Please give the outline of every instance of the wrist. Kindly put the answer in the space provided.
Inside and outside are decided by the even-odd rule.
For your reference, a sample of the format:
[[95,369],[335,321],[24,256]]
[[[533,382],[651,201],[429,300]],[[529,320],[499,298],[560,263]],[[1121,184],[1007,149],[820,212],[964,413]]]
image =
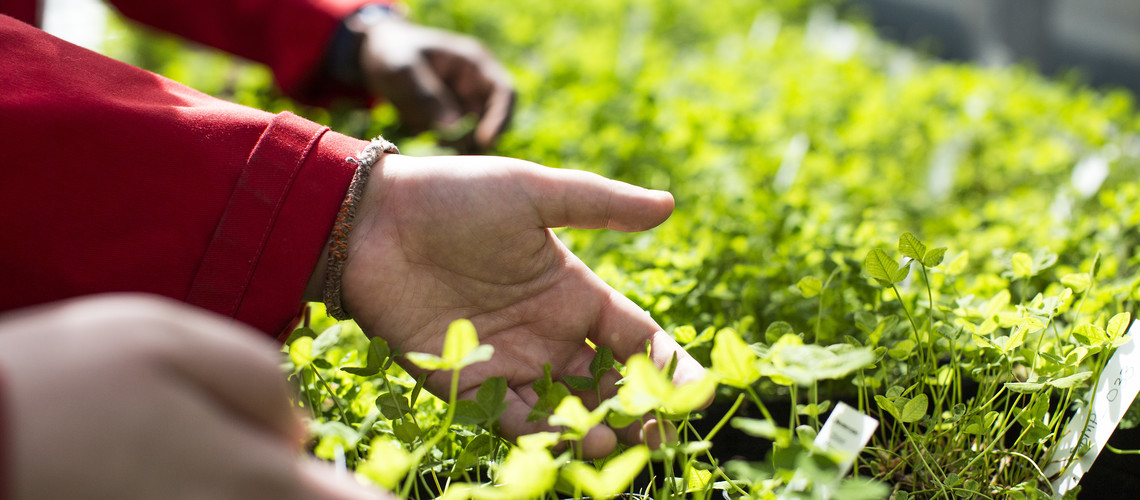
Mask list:
[[304,291],[303,297],[303,301],[308,302],[323,302],[323,290],[326,279],[327,273],[328,245],[326,244],[317,260],[316,266],[311,275]]
[[323,298],[328,316],[338,320],[350,319],[350,315],[342,307],[342,280],[344,267],[347,260],[349,236],[356,222],[356,213],[365,195],[365,189],[373,166],[386,154],[399,154],[398,147],[378,135],[359,154],[346,160],[355,165],[356,169],[345,198],[338,212],[325,251],[326,257],[326,268],[324,272]]

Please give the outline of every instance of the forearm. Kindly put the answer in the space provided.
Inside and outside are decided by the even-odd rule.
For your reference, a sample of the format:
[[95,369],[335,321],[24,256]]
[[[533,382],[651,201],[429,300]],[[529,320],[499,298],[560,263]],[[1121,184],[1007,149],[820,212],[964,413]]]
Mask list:
[[10,70],[0,74],[0,148],[4,153],[5,182],[0,183],[0,231],[11,237],[0,253],[5,279],[0,292],[0,311],[86,294],[109,291],[144,291],[179,299],[222,313],[275,334],[295,315],[353,171],[344,160],[367,144],[289,114],[274,115],[212,98],[165,79],[86,51],[5,17],[0,17],[0,65]]
[[271,66],[280,87],[295,97],[304,97],[322,61],[334,32],[341,20],[364,4],[373,3],[388,4],[390,0],[174,0],[159,2],[151,0],[109,0],[126,16],[141,23]]

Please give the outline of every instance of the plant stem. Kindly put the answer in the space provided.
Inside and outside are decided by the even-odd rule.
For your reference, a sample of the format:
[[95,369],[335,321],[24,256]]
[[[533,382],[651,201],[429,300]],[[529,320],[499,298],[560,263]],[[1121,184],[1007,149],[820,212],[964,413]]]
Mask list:
[[[922,342],[918,327],[912,316],[897,287],[892,284],[891,288],[899,302],[911,325],[915,336],[915,343],[921,348]],[[924,359],[920,361],[924,368],[928,365],[928,360]]]
[[760,410],[766,419],[770,421],[774,421],[772,416],[758,395],[755,391],[751,386],[747,386],[746,390],[750,397]]
[[[953,496],[948,492],[945,484],[945,474],[935,461],[934,464],[937,469],[931,467],[922,452],[925,449],[919,445],[904,423],[901,427],[906,435],[907,439],[911,444],[923,465],[931,474],[938,485],[942,493],[948,500],[952,500]],[[936,473],[942,477],[935,476]]]
[[815,341],[819,343],[820,336],[825,294],[828,287],[839,271],[838,267],[832,271],[821,288],[815,328]]
[[818,431],[821,426],[819,420],[818,388],[818,382],[813,382],[809,389],[809,404],[813,407],[812,418],[813,425],[815,430]]
[[[449,394],[448,407],[444,420],[440,426],[439,430],[427,441],[421,444],[413,453],[412,459],[413,465],[409,470],[415,470],[419,468],[419,464],[422,460],[439,441],[449,433],[450,426],[454,417],[456,404],[458,397],[459,374],[460,370],[457,369],[452,371],[452,377]],[[404,491],[400,495],[407,498],[410,489],[411,483],[405,483]]]
[[1110,451],[1117,454],[1126,455],[1140,455],[1140,450],[1123,450],[1116,448],[1111,445],[1106,443],[1105,448]]
[[341,405],[338,397],[327,382],[315,367],[310,364],[308,367],[320,382],[324,385],[340,414],[343,424],[352,428],[347,418],[347,414]]
[[745,396],[743,393],[738,395],[738,396],[734,403],[730,408],[712,429],[708,433],[702,440],[710,441],[729,420],[739,408],[744,400]]

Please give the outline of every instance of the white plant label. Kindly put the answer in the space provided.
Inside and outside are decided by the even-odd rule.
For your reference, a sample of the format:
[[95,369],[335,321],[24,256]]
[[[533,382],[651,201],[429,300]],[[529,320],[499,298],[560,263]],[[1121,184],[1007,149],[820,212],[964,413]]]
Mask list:
[[842,476],[847,473],[859,452],[864,448],[878,426],[879,422],[875,419],[862,413],[843,402],[839,402],[831,413],[814,440],[815,445],[826,450],[840,453],[842,457],[839,464]]
[[[835,479],[837,481],[847,474],[859,452],[864,448],[878,426],[879,422],[875,419],[862,413],[840,401],[832,411],[813,442],[815,446],[839,455],[839,473]],[[788,500],[787,492],[803,491],[807,486],[807,480],[797,472],[789,483],[785,493],[779,500]],[[833,484],[817,484],[819,497],[827,499],[831,497]]]
[[[1052,483],[1055,498],[1059,498],[1075,487],[1107,443],[1125,413],[1140,390],[1140,378],[1135,367],[1140,366],[1140,351],[1137,347],[1135,339],[1140,333],[1140,320],[1129,329],[1129,341],[1118,348],[1106,365],[1097,383],[1097,393],[1091,396],[1092,403],[1081,408],[1068,423],[1044,470],[1046,476],[1051,477],[1060,473]],[[1087,449],[1084,454],[1080,454],[1081,449]],[[1074,459],[1069,462],[1070,455]]]

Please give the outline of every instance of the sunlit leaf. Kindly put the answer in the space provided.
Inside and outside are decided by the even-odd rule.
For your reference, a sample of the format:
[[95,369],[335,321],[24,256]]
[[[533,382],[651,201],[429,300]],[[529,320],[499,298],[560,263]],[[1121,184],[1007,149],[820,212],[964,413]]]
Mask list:
[[1061,278],[1061,283],[1070,288],[1075,292],[1080,293],[1086,290],[1091,284],[1091,279],[1087,273],[1070,273],[1072,274],[1067,274]]
[[598,425],[604,420],[607,408],[603,406],[591,411],[586,408],[577,396],[568,396],[562,400],[549,419],[551,426],[568,428],[567,436],[571,439],[582,439],[590,429]]
[[495,481],[495,486],[491,488],[482,488],[472,491],[472,497],[479,500],[485,499],[490,500],[532,498],[540,498],[552,489],[557,479],[558,466],[551,454],[544,448],[524,448],[520,446],[511,450],[498,470]]
[[357,368],[355,367],[348,367],[342,368],[343,371],[361,376],[372,376],[378,374],[382,368],[384,362],[388,357],[391,351],[386,341],[378,337],[372,337],[369,342],[369,347],[367,353],[366,366]]
[[1034,275],[1033,258],[1026,253],[1018,252],[1011,257],[1013,273],[1016,278],[1028,278]]
[[312,363],[313,359],[312,348],[313,338],[309,337],[299,337],[289,346],[289,358],[297,368],[301,368],[307,366]]
[[1109,321],[1105,332],[1109,341],[1113,341],[1122,336],[1126,332],[1131,320],[1130,313],[1125,312],[1114,315]]
[[908,232],[904,232],[899,238],[898,249],[901,254],[916,261],[922,261],[926,254],[927,246],[912,234]]
[[808,276],[799,280],[797,287],[805,298],[811,298],[820,294],[823,284],[817,277],[812,276]]
[[368,457],[365,461],[357,466],[356,471],[376,484],[387,489],[394,489],[403,479],[415,463],[412,454],[404,449],[399,442],[385,435],[380,435],[371,441]]
[[1069,389],[1077,386],[1092,376],[1094,372],[1088,371],[1084,371],[1075,374],[1054,380],[1047,381],[1049,385],[1059,389]]
[[934,267],[939,266],[943,261],[948,248],[941,247],[928,250],[926,254],[920,262],[927,267]]
[[755,365],[757,357],[736,331],[729,328],[718,331],[710,356],[712,365],[711,370],[718,376],[721,383],[741,388],[748,387],[760,377],[760,372]]
[[894,279],[899,269],[899,263],[889,256],[881,248],[873,248],[867,255],[864,261],[864,271],[880,285],[885,287],[889,287],[896,283]]
[[946,272],[950,275],[958,275],[965,271],[969,263],[969,251],[962,251],[961,253],[957,254],[953,260],[946,266]]
[[593,498],[600,499],[609,499],[625,491],[631,483],[644,468],[650,456],[648,448],[643,445],[639,445],[630,448],[619,455],[606,461],[599,470],[583,462],[574,461],[566,465],[562,470],[562,474],[573,484],[580,488]]
[[899,417],[901,421],[908,423],[916,422],[924,417],[927,411],[929,402],[926,394],[918,394],[904,405],[900,412]]

